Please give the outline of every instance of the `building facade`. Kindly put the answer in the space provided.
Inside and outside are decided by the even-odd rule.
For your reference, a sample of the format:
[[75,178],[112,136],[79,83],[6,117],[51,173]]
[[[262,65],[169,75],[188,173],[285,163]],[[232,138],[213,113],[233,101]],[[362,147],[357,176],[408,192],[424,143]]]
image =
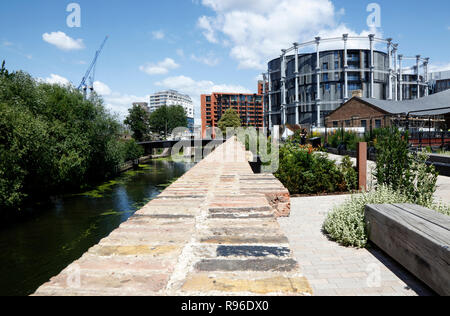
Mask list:
[[163,106],[174,106],[178,105],[182,106],[185,110],[188,120],[188,127],[193,133],[194,123],[194,117],[195,115],[193,102],[190,96],[181,94],[174,90],[169,90],[165,91],[158,92],[150,96],[149,109],[151,113],[155,111],[159,108]]
[[[263,120],[264,116],[263,111],[263,94],[250,94],[228,93],[213,93],[206,95],[201,95],[201,106],[202,134],[204,138],[206,135],[206,131],[211,128],[217,127],[217,125],[225,111],[232,108],[240,115],[242,126],[250,126],[263,128],[264,124]],[[262,85],[258,88],[262,89]]]
[[417,99],[398,101],[373,99],[362,97],[354,97],[329,114],[324,121],[327,128],[364,128],[366,131],[395,125],[396,126],[405,127],[408,120],[408,128],[412,131],[427,128],[448,130],[449,126],[450,112],[450,90],[449,90]]
[[430,89],[432,93],[437,93],[450,89],[450,71],[443,71],[439,72],[434,72],[430,74]]
[[[264,94],[265,112],[265,126],[270,128],[275,125],[298,124],[319,127],[323,126],[325,117],[334,110],[351,98],[353,91],[360,91],[363,97],[385,100],[402,100],[422,97],[428,94],[428,81],[427,76],[429,59],[418,56],[411,58],[398,54],[398,44],[394,44],[391,39],[380,39],[372,35],[365,37],[351,37],[344,33],[342,38],[323,39],[318,37],[313,41],[302,44],[294,43],[293,47],[283,50],[281,56],[268,63],[268,72],[263,74],[264,82],[267,87]],[[415,59],[415,66],[407,69],[403,67],[403,61]],[[315,53],[304,53],[300,51],[315,47]],[[376,45],[386,45],[386,51],[375,49]],[[342,45],[343,49],[330,50],[329,46]],[[366,45],[368,49],[356,48]],[[357,41],[364,44],[353,45]],[[423,74],[419,73],[423,68]]]

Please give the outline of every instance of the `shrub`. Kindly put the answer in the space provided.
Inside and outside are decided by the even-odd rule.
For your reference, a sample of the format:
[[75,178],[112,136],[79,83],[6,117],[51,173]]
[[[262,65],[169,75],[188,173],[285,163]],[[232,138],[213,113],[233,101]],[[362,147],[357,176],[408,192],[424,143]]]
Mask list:
[[369,204],[382,204],[405,203],[409,202],[408,198],[402,194],[386,186],[380,186],[378,190],[353,196],[342,205],[336,208],[329,214],[323,226],[323,230],[334,240],[344,246],[349,246],[359,248],[363,248],[367,246],[368,239],[366,226],[364,218],[365,216],[365,206]]
[[345,144],[347,149],[347,150],[351,150],[354,151],[357,149],[357,145],[358,143],[363,141],[364,140],[360,137],[359,137],[357,133],[348,131],[343,132],[342,128],[330,133],[328,135],[328,143],[331,147],[336,148],[341,144]]
[[433,201],[433,195],[436,189],[437,173],[434,166],[428,166],[426,162],[428,158],[426,154],[422,153],[414,154],[410,152],[407,137],[403,136],[399,130],[395,128],[383,129],[378,137],[376,146],[377,152],[377,163],[374,175],[378,185],[386,185],[406,195],[413,203],[421,205],[430,205]]
[[138,145],[136,141],[134,140],[129,140],[124,143],[124,161],[133,161],[140,158],[144,155],[144,150],[142,146]]
[[347,185],[347,190],[350,191],[355,191],[359,189],[358,186],[358,173],[356,168],[354,167],[352,162],[349,156],[345,156],[342,161],[339,167],[344,176],[345,181]]
[[[312,148],[307,146],[303,147],[289,143],[280,148],[280,153],[279,168],[275,175],[285,186],[291,194],[311,194],[326,193],[343,192],[347,190],[349,185],[346,182],[344,172],[337,166],[335,162],[327,158],[326,154],[315,152]],[[350,173],[346,176],[351,177]]]
[[[331,239],[346,247],[350,247],[363,248],[367,246],[368,240],[367,228],[365,221],[365,207],[369,204],[388,204],[415,203],[410,197],[385,185],[381,185],[374,191],[353,196],[343,204],[337,207],[329,213],[324,223],[323,228],[324,232],[328,234]],[[422,206],[429,208],[445,215],[450,215],[450,207],[441,203],[431,202]]]

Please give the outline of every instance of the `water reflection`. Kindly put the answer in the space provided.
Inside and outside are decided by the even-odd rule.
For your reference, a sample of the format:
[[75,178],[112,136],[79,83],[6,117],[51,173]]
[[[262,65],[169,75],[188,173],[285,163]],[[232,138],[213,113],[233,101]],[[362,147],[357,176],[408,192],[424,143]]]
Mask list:
[[33,207],[35,215],[25,222],[13,224],[0,230],[0,295],[28,295],[32,293],[41,285],[57,274],[103,238],[107,236],[123,222],[127,220],[136,211],[161,192],[167,184],[184,174],[192,165],[181,164],[168,161],[155,161],[138,171],[129,171],[118,178],[84,194],[55,198],[50,205]]

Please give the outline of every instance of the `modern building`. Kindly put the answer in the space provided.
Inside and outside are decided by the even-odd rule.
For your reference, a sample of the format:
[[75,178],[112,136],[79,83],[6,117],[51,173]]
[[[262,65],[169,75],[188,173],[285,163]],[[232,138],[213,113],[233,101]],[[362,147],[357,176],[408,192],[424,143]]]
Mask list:
[[[345,34],[340,38],[323,39],[318,37],[313,41],[301,44],[295,43],[288,49],[283,49],[280,57],[268,62],[268,72],[263,74],[265,84],[267,88],[264,94],[265,114],[265,126],[270,128],[276,125],[306,125],[318,127],[323,126],[325,117],[351,98],[353,91],[361,90],[363,97],[382,100],[401,100],[417,98],[428,95],[428,67],[429,59],[418,56],[408,57],[398,54],[398,44],[394,44],[392,39],[380,39],[372,35],[365,37],[351,37]],[[408,69],[404,67],[407,61],[414,60],[414,65]],[[385,50],[375,49],[381,45],[385,46]],[[313,48],[314,52],[301,52]],[[339,46],[343,49],[330,49]]]
[[[235,109],[240,116],[242,124],[242,126],[246,126],[263,127],[263,94],[250,94],[228,93],[213,93],[206,95],[201,95],[201,107],[202,129],[202,135],[205,137],[207,129],[217,127],[217,125],[225,111],[231,108]],[[258,87],[262,92],[262,86]],[[263,82],[258,83],[262,85]]]
[[325,120],[327,128],[357,128],[361,127],[367,130],[371,129],[387,127],[394,125],[404,127],[408,124],[408,128],[412,131],[427,128],[446,130],[450,129],[450,89],[446,91],[434,94],[418,99],[399,101],[385,100],[381,100],[364,97],[355,97],[351,99],[327,116]]
[[150,113],[154,112],[159,108],[163,106],[174,106],[178,105],[182,106],[185,110],[188,118],[188,127],[193,133],[194,123],[194,116],[195,114],[194,109],[194,105],[190,96],[182,94],[174,90],[166,90],[168,91],[163,91],[150,95],[150,101],[149,105]]
[[432,93],[437,93],[450,89],[450,71],[443,71],[439,72],[434,72],[430,74],[430,89]]

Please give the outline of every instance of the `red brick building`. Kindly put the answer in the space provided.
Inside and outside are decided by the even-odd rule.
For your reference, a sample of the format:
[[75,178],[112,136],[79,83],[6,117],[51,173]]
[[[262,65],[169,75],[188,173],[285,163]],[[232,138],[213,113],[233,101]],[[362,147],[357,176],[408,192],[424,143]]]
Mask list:
[[217,124],[226,110],[233,108],[240,115],[242,126],[263,127],[264,122],[263,119],[263,93],[262,95],[263,86],[262,82],[258,82],[258,94],[221,93],[217,93],[215,92],[209,95],[201,95],[201,107],[202,129],[202,135],[205,137],[207,129],[213,127],[217,127]]
[[354,97],[329,114],[325,120],[326,128],[341,128],[362,127],[368,129],[388,127],[394,125],[405,124],[407,115],[409,114],[409,127],[413,129],[426,127],[446,130],[450,128],[450,90],[445,91],[418,99],[401,101],[393,101]]

